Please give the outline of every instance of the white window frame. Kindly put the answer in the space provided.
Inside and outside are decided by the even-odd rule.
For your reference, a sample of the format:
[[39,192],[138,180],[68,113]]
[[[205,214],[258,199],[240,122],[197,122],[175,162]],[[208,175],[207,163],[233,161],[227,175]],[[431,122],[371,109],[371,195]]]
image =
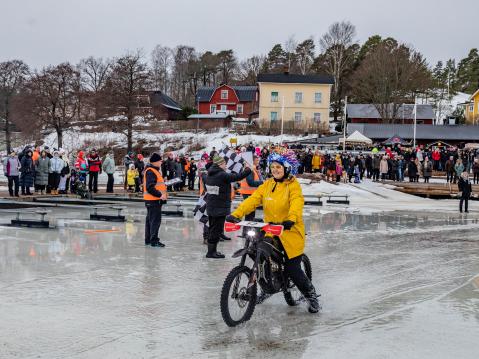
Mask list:
[[223,100],[227,100],[228,98],[228,90],[221,90],[221,99]]
[[474,110],[474,104],[470,104],[469,108],[469,112],[473,112]]
[[[314,123],[318,124],[321,123],[321,114],[320,112],[317,112],[313,113],[313,119]],[[318,116],[318,120],[317,118]]]
[[[322,93],[320,92],[315,92],[315,96],[314,99],[315,103],[322,103]],[[318,95],[319,97],[319,102],[318,99]]]
[[294,115],[294,121],[297,122],[301,122],[302,120],[302,112],[295,112]]
[[237,114],[243,114],[244,109],[244,105],[242,104],[237,104]]
[[[278,112],[276,111],[271,111],[270,114],[270,121],[273,122],[278,121]],[[275,114],[274,116],[272,115]],[[274,119],[272,118],[275,117]]]
[[295,92],[295,103],[303,103],[303,92]]
[[[279,92],[277,91],[271,91],[271,102],[279,102]],[[273,94],[276,94],[274,98],[273,95]]]
[[227,105],[223,104],[221,104],[220,107],[220,111],[222,112],[226,112],[227,110]]
[[211,104],[210,107],[210,114],[215,113],[216,113],[217,107],[217,105],[215,104]]

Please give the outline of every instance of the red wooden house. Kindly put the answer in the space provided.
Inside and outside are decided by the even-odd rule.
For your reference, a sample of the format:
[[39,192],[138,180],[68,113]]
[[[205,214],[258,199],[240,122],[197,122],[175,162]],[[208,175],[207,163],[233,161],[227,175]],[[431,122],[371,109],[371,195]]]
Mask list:
[[237,86],[221,85],[217,87],[202,87],[198,88],[196,96],[197,109],[199,114],[226,114],[234,117],[247,118],[252,113],[258,110],[258,90],[257,86]]

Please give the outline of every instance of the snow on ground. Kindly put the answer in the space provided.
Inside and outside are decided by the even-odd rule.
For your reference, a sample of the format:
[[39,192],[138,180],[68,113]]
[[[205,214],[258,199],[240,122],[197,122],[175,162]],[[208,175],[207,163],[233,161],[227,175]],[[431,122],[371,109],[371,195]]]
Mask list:
[[323,200],[323,209],[334,210],[342,209],[351,212],[357,212],[365,214],[386,211],[396,211],[400,210],[415,211],[434,211],[438,210],[443,211],[457,211],[457,200],[439,200],[424,198],[400,192],[393,189],[394,187],[390,185],[370,181],[372,180],[365,179],[362,183],[358,184],[350,183],[344,183],[334,184],[323,181],[319,183],[311,184],[302,184],[303,194],[311,196],[332,194],[339,195],[349,195],[350,206],[342,205],[327,205],[325,197]]
[[[198,133],[193,132],[163,133],[154,133],[150,131],[134,131],[133,137],[136,143],[141,142],[151,143],[153,146],[157,146],[159,151],[163,151],[169,147],[175,148],[177,154],[186,153],[201,153],[205,151],[210,152],[213,147],[220,148],[226,145],[230,145],[230,138],[236,138],[239,145],[251,142],[260,146],[272,143],[278,143],[282,141],[294,141],[298,139],[303,139],[306,137],[291,135],[277,136],[255,135],[240,135],[236,133],[230,133],[226,128],[210,134],[203,131]],[[81,149],[96,147],[126,147],[126,137],[122,134],[110,132],[84,132],[80,130],[66,130],[63,136],[63,149],[69,152]],[[50,133],[44,138],[45,145],[52,147],[57,147],[57,137],[56,133]],[[204,147],[199,151],[190,151],[190,146],[197,146]]]

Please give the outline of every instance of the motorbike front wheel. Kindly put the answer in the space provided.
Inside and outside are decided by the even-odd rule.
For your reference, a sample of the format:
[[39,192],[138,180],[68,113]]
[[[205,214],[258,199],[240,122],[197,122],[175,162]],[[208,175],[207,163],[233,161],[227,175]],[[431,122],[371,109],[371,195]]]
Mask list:
[[249,289],[248,287],[249,281],[252,274],[251,269],[245,266],[237,266],[231,270],[224,282],[221,294],[220,306],[223,319],[228,326],[233,327],[249,320],[254,312],[257,298],[257,285],[255,282]]
[[[290,279],[288,279],[288,284],[287,289],[283,291],[285,301],[288,305],[293,306],[297,306],[300,302],[304,300],[304,298],[302,294]],[[312,280],[312,269],[310,261],[308,257],[303,253],[301,264],[302,269],[305,273],[309,280]]]

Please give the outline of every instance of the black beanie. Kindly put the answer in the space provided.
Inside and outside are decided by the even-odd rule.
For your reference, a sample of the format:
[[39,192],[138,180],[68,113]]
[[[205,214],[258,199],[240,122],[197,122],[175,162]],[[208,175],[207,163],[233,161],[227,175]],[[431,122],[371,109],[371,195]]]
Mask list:
[[149,162],[150,160],[150,163],[156,162],[162,160],[162,158],[159,153],[154,152],[150,157]]

